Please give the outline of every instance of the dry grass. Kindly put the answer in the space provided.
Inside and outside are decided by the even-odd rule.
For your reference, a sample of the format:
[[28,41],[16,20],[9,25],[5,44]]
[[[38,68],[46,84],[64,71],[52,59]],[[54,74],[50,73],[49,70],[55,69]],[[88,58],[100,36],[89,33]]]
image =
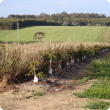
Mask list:
[[14,44],[8,44],[0,45],[0,79],[3,79],[1,84],[4,84],[4,86],[8,85],[5,83],[9,83],[17,81],[19,82],[18,78],[19,79],[21,79],[25,77],[25,73],[26,75],[29,71],[29,66],[31,61],[36,58],[42,58],[42,56],[39,56],[39,52],[42,52],[50,48],[52,50],[54,50],[56,48],[60,49],[60,50],[72,48],[75,50],[76,49],[78,45],[82,44],[86,47],[90,46],[90,47],[97,44],[97,45],[102,46],[107,45],[105,46],[110,46],[109,44],[93,43],[76,42],[60,42],[60,43],[58,42],[54,43],[47,42],[43,43],[38,43],[18,45]]

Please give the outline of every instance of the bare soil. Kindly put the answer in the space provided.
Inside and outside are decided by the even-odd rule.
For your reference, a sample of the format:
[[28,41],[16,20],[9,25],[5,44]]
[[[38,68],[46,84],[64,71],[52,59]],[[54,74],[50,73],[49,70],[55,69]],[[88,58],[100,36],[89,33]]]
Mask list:
[[[72,65],[67,69],[54,75],[51,75],[50,77],[43,81],[42,82],[34,83],[33,80],[27,82],[14,85],[14,89],[8,90],[7,88],[7,91],[0,94],[0,107],[1,107],[5,110],[90,110],[83,107],[90,101],[90,99],[82,98],[77,98],[74,94],[73,96],[73,92],[82,92],[85,90],[83,89],[88,89],[93,83],[95,80],[92,79],[85,83],[79,83],[78,80],[89,74],[89,70],[87,70],[92,60],[99,59],[105,57],[110,51],[106,51],[108,52],[101,53],[100,55],[94,56],[91,57],[80,61]],[[33,93],[35,94],[37,92],[41,92],[45,93],[41,96],[34,96]]]

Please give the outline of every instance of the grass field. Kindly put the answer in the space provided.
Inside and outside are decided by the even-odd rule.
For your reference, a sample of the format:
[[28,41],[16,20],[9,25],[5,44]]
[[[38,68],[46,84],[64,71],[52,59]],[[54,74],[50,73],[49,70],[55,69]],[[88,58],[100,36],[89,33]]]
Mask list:
[[[79,26],[75,27],[71,26],[31,26],[33,27],[28,27],[20,29],[19,30],[19,40],[22,42],[35,42],[35,39],[33,39],[33,35],[37,32],[44,32],[45,34],[45,39],[44,37],[43,41],[77,41],[92,42],[96,42],[103,28],[103,26]],[[3,42],[17,42],[18,38],[18,34],[17,30],[0,30],[0,40],[1,44]],[[107,26],[104,30],[104,32],[101,36],[101,38],[100,42],[104,42],[104,40],[103,40],[106,33],[107,33],[108,28]]]

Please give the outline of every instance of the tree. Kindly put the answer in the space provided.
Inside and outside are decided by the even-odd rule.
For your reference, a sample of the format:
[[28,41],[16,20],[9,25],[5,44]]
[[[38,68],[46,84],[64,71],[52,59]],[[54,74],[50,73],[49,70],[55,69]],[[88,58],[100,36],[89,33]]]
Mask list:
[[38,32],[34,34],[33,38],[36,39],[36,43],[38,41],[39,42],[40,41],[41,43],[41,39],[45,37],[45,33],[39,32]]
[[58,16],[56,14],[52,14],[51,16],[51,20],[54,21],[58,21]]
[[69,26],[70,24],[70,22],[65,22],[61,25],[64,26]]
[[76,22],[72,22],[73,27],[74,26],[77,26],[79,24]]

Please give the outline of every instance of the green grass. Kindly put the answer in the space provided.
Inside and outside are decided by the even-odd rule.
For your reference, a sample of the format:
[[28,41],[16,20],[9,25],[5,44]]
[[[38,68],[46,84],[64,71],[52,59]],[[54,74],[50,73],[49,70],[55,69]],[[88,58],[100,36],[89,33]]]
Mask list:
[[[93,72],[89,74],[89,78],[91,79],[92,78],[97,79],[99,80],[95,82],[89,89],[85,89],[83,93],[74,93],[74,95],[76,95],[81,98],[82,96],[82,98],[85,97],[92,97],[106,99],[110,99],[110,54],[105,58],[100,60],[96,60],[92,62],[90,68],[89,66],[89,70],[90,70]],[[85,79],[87,79],[86,77]]]
[[91,78],[87,77],[83,77],[83,78],[77,81],[80,83],[84,83],[86,82]]
[[32,94],[34,97],[37,96],[41,96],[45,95],[45,92],[32,92]]
[[107,110],[109,108],[110,104],[110,102],[97,101],[96,101],[89,102],[89,105],[87,105],[83,108],[97,109],[103,110]]
[[[78,27],[72,26],[31,26],[33,27],[28,27],[20,29],[19,30],[19,36],[20,42],[35,42],[34,38],[33,40],[33,35],[37,32],[44,32],[45,34],[45,39],[44,37],[43,41],[69,41],[69,40],[73,41],[77,41],[92,42],[96,42],[101,31],[102,31],[103,27],[104,26],[76,26]],[[0,42],[6,42],[6,41],[11,43],[12,42],[17,42],[18,39],[17,30],[0,30]],[[77,37],[74,37],[75,36]]]
[[[96,79],[96,80],[93,84],[89,89],[85,89],[84,92],[80,93],[72,93],[75,95],[80,98],[88,98],[92,99],[90,98],[106,99],[110,99],[110,54],[109,52],[108,56],[100,60],[96,60],[92,62],[90,68],[89,66],[89,70],[91,70],[91,71],[88,77],[83,79],[87,79],[89,77],[91,79]],[[85,106],[86,107],[92,109],[96,109],[105,110],[109,108],[110,104],[110,102],[108,103],[109,102],[96,101],[94,102],[92,102]]]
[[103,43],[105,39],[105,37],[103,37],[107,34],[108,30],[108,27],[104,27],[106,28],[104,29],[102,34],[101,34],[99,42],[102,42]]

